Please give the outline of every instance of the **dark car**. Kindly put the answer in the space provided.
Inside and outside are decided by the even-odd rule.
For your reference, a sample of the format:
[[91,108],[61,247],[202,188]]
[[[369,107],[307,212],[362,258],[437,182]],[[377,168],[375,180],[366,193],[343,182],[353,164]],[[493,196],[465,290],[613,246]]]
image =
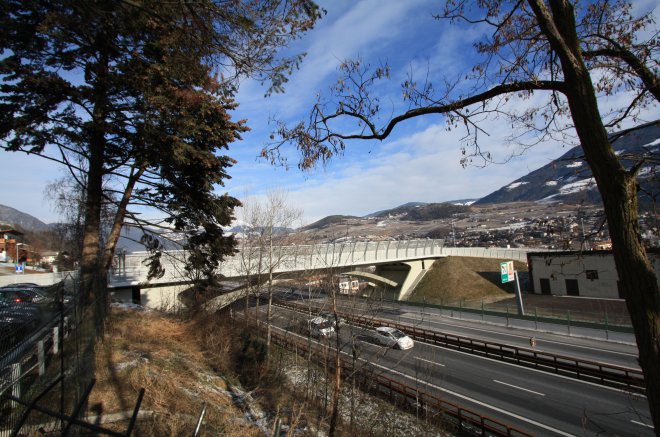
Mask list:
[[4,350],[16,342],[24,335],[32,331],[40,324],[42,316],[40,308],[34,304],[22,302],[16,302],[10,303],[4,302],[0,302],[0,349]]
[[29,302],[48,307],[54,305],[54,298],[47,294],[42,287],[36,286],[29,286],[22,284],[13,284],[10,286],[0,287],[0,301],[11,302]]
[[32,302],[32,297],[22,290],[18,289],[4,287],[0,289],[0,302],[7,303]]

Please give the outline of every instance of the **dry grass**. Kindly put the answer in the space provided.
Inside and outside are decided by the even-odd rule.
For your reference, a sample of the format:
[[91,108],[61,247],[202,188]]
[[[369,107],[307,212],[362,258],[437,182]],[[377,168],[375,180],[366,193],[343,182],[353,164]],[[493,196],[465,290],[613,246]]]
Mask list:
[[[464,257],[447,257],[436,261],[430,270],[420,282],[409,298],[410,301],[419,302],[425,301],[434,304],[450,304],[462,301],[479,301],[483,299],[486,303],[508,298],[512,296],[513,291],[512,284],[500,284],[500,268],[499,263],[504,260]],[[514,265],[515,269],[521,272],[527,272],[527,264],[515,261]]]
[[[138,313],[122,310],[113,310],[104,341],[97,346],[97,356],[95,373],[97,383],[89,399],[90,410],[105,415],[121,412],[130,412],[134,407],[140,388],[146,389],[141,411],[153,413],[150,420],[141,420],[134,435],[173,436],[191,434],[204,402],[207,406],[204,428],[206,435],[241,436],[262,435],[257,428],[243,419],[243,412],[233,404],[226,380],[220,374],[231,374],[231,369],[219,369],[213,358],[231,349],[230,343],[232,336],[217,334],[227,326],[218,320],[204,320],[210,323],[206,331],[199,321],[185,321],[155,313]],[[208,337],[215,341],[214,353],[205,352],[204,341]],[[118,423],[118,429],[125,429],[127,423]]]
[[[207,402],[207,410],[201,436],[239,436],[243,437],[272,435],[274,424],[278,419],[286,436],[324,435],[329,426],[332,375],[327,375],[322,367],[307,363],[305,359],[273,346],[269,363],[262,355],[263,341],[244,331],[242,322],[233,320],[227,315],[212,315],[198,314],[188,320],[153,312],[140,312],[112,309],[104,341],[98,344],[95,374],[97,382],[89,398],[89,411],[107,417],[115,413],[132,412],[140,388],[146,388],[145,395],[140,411],[149,415],[139,420],[133,435],[146,436],[176,436],[191,435],[203,404]],[[358,392],[352,393],[346,385],[341,404],[342,423],[339,427],[339,435],[377,436],[382,435],[403,436],[413,434],[421,435],[433,429],[432,435],[440,435],[435,428],[383,401]],[[123,433],[126,428],[127,420],[102,424]],[[296,380],[312,371],[313,378],[301,386]],[[251,403],[236,403],[236,397],[251,399]],[[349,414],[349,406],[354,406],[356,413]],[[237,389],[239,385],[245,387],[250,393]]]

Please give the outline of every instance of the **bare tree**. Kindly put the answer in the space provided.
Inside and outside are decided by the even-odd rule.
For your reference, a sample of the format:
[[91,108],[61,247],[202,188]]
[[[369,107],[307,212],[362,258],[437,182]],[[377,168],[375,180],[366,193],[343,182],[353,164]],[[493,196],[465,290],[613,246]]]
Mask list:
[[292,227],[301,220],[302,211],[288,204],[286,192],[279,190],[275,190],[268,193],[262,202],[256,199],[243,201],[243,220],[246,227],[245,235],[241,243],[240,260],[241,267],[247,280],[246,289],[246,313],[250,293],[255,295],[257,302],[256,312],[258,323],[259,298],[265,283],[268,300],[266,318],[267,328],[267,347],[270,347],[273,292],[273,286],[277,277],[276,271],[286,260],[291,258],[295,249],[295,243],[300,241],[300,236],[290,233]]
[[[608,137],[608,130],[615,129],[625,121],[639,122],[641,110],[660,101],[659,59],[660,43],[651,13],[634,17],[632,5],[624,0],[600,0],[586,4],[567,0],[485,1],[449,0],[435,18],[448,23],[491,27],[491,31],[475,44],[475,50],[483,58],[459,81],[438,77],[439,87],[429,80],[418,82],[411,77],[401,85],[404,102],[409,108],[393,116],[382,108],[378,97],[373,94],[374,83],[389,77],[390,69],[385,65],[372,70],[359,61],[346,61],[339,67],[343,74],[329,95],[320,95],[307,121],[290,127],[280,122],[278,128],[279,139],[265,148],[262,154],[277,162],[280,147],[291,141],[301,152],[300,168],[309,168],[342,152],[348,140],[388,138],[398,125],[413,118],[434,114],[443,114],[449,129],[465,129],[462,165],[491,163],[495,159],[480,147],[480,140],[486,133],[483,126],[487,119],[506,119],[514,129],[510,140],[527,147],[552,139],[571,140],[575,134],[595,179],[602,198],[612,241],[617,271],[633,324],[640,355],[640,363],[645,375],[648,399],[655,427],[660,430],[660,296],[657,279],[646,252],[638,225],[638,175],[644,163],[658,159],[651,153],[639,157],[633,165],[625,165],[612,146],[617,137]],[[602,114],[598,99],[599,94],[620,96],[623,106]],[[528,105],[519,103],[532,95],[546,97],[546,104]]]

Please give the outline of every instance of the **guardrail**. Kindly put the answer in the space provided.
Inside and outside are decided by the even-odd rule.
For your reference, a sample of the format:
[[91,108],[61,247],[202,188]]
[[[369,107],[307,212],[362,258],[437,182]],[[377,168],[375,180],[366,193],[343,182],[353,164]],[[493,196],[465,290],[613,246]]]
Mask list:
[[[358,316],[348,313],[338,313],[339,316],[359,326],[370,328],[377,326],[387,326],[394,327],[403,331],[414,339],[447,348],[495,359],[514,364],[560,375],[644,394],[645,390],[645,381],[641,370],[567,356],[553,354],[532,349],[474,339],[420,328],[410,324],[398,323],[371,317]],[[307,307],[289,302],[278,301],[277,304],[297,311],[309,309]]]
[[[358,386],[370,392],[387,398],[395,404],[403,404],[408,408],[421,408],[425,410],[426,417],[435,422],[445,426],[450,425],[461,431],[461,435],[516,436],[534,436],[529,433],[484,415],[475,412],[456,404],[446,401],[423,390],[408,385],[385,375],[366,362],[362,362],[357,368],[352,361],[344,355],[340,355],[341,374],[355,377]],[[273,331],[270,338],[279,345],[299,354],[309,354],[319,361],[327,357],[322,345],[314,342],[308,342],[293,336]],[[334,360],[324,360],[330,371],[334,370]]]

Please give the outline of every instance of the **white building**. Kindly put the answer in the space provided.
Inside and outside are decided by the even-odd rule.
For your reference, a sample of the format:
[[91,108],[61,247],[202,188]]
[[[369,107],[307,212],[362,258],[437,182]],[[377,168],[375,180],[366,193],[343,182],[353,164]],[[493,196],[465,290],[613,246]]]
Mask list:
[[[527,254],[530,279],[534,294],[540,294],[562,296],[576,296],[620,299],[625,298],[621,295],[618,285],[619,280],[612,251],[591,251],[579,252],[572,251],[568,252],[531,252]],[[658,278],[660,270],[660,251],[650,249],[647,253],[652,264]]]
[[344,276],[339,277],[339,294],[356,294],[359,290],[359,281],[350,277]]

